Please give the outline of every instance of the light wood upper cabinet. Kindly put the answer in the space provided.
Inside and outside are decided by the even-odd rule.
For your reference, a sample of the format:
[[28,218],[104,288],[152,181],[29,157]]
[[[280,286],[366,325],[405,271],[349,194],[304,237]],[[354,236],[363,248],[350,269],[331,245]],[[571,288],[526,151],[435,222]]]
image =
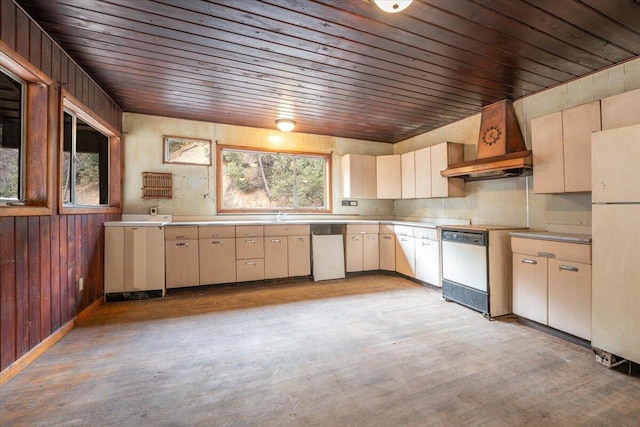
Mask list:
[[554,193],[591,191],[591,134],[601,129],[600,112],[600,100],[569,109],[533,119],[531,123],[533,160],[534,168],[533,188],[535,193]]
[[401,154],[401,175],[402,189],[401,191],[403,199],[411,199],[416,197],[416,177],[415,156],[415,152],[411,152]]
[[401,188],[401,155],[385,155],[376,157],[377,199],[399,199],[402,197]]
[[343,191],[342,196],[345,198],[377,198],[376,173],[376,157],[371,155],[348,154],[343,156],[341,160],[342,166],[342,177]]
[[564,182],[564,192],[582,192],[591,191],[591,133],[601,130],[600,102],[596,101],[562,111],[563,124]]
[[464,197],[465,193],[465,181],[461,178],[445,178],[441,176],[441,171],[447,169],[450,164],[456,163],[464,161],[464,145],[459,143],[447,142],[431,146],[431,181],[432,193],[431,197]]
[[415,151],[415,198],[428,198],[432,197],[431,156],[431,147],[427,147]]
[[636,124],[640,124],[640,88],[602,99],[601,101],[602,115],[602,129],[605,130],[628,126]]

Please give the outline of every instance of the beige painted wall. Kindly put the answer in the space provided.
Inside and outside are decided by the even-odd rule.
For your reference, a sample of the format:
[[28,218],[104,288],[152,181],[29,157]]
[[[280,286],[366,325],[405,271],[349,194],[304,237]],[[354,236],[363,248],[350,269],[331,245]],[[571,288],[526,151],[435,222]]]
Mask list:
[[[366,141],[298,133],[286,133],[275,130],[252,128],[129,113],[124,113],[123,123],[125,160],[124,177],[124,213],[146,213],[160,202],[160,213],[184,216],[216,216],[216,191],[215,146],[213,150],[213,166],[163,164],[163,135],[208,139],[219,144],[326,153],[332,153],[333,213],[342,215],[393,216],[393,200],[359,200],[359,207],[340,207],[341,194],[340,183],[341,166],[340,157],[347,153],[379,155],[393,153],[393,145]],[[157,201],[141,199],[142,172],[171,172],[173,176],[173,199]]]
[[[591,225],[591,193],[580,193],[556,195],[533,194],[532,177],[520,177],[467,183],[466,197],[457,199],[430,199],[400,200],[395,202],[395,216],[400,217],[441,217],[470,218],[475,224],[498,224],[524,226],[528,225],[533,229],[543,229],[550,224]],[[640,88],[640,57],[634,60],[516,101],[514,107],[527,147],[531,149],[530,119],[634,89]],[[447,141],[465,143],[465,160],[475,159],[480,126],[480,113],[449,125],[395,144],[394,153],[399,154]]]

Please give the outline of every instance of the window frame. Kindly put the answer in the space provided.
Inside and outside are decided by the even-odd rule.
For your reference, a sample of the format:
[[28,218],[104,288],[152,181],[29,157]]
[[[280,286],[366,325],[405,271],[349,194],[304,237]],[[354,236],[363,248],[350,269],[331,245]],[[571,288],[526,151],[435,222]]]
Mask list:
[[[70,94],[66,89],[61,89],[59,115],[59,138],[57,151],[58,155],[58,177],[57,181],[58,205],[59,214],[74,214],[117,213],[121,212],[122,183],[120,177],[120,173],[122,160],[120,155],[122,138],[120,133],[77,99]],[[64,137],[64,111],[71,113],[107,137],[109,145],[108,155],[109,159],[108,176],[108,204],[102,205],[77,205],[64,203],[64,195],[62,194],[63,172]]]
[[27,81],[9,70],[0,64],[0,73],[4,74],[21,85],[20,114],[20,152],[18,169],[19,173],[18,180],[18,196],[16,200],[0,197],[0,202],[11,206],[11,203],[15,203],[22,204],[25,198],[25,185],[26,179],[25,175],[26,161],[26,132],[27,128],[26,123],[28,98],[27,94],[28,90],[28,85]]
[[54,95],[53,80],[6,44],[0,40],[0,65],[11,73],[23,80],[26,85],[26,97],[24,105],[23,143],[24,153],[24,162],[20,173],[23,180],[22,185],[20,202],[13,205],[0,205],[0,217],[52,215],[53,209],[53,178],[54,163],[53,156],[55,144],[54,139],[55,131],[51,128],[51,124],[55,123],[55,113],[50,101]]
[[[326,153],[308,152],[289,150],[281,150],[268,148],[243,146],[216,144],[216,208],[218,214],[232,214],[245,213],[254,214],[283,212],[292,213],[311,213],[324,214],[332,212],[332,157],[331,153]],[[222,150],[233,150],[257,153],[283,154],[287,155],[298,156],[319,157],[325,159],[325,196],[326,200],[324,208],[305,208],[301,209],[280,207],[271,209],[267,208],[245,209],[226,209],[222,207]]]

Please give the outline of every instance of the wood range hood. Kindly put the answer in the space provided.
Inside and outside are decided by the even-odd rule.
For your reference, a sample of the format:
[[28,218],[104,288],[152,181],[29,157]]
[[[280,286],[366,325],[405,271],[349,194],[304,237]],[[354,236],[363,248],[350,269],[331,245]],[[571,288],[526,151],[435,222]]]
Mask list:
[[511,100],[504,100],[482,108],[482,113],[476,160],[468,161],[452,164],[440,173],[444,177],[451,178],[455,177],[462,178],[466,181],[473,181],[531,175],[532,171],[532,152],[526,148],[512,104]]

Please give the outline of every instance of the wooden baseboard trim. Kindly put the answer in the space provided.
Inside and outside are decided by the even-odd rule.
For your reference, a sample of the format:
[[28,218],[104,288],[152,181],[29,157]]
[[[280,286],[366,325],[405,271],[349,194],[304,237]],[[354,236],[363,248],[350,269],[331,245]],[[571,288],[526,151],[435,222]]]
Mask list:
[[85,319],[96,310],[102,303],[104,299],[100,298],[76,316],[46,338],[41,342],[10,365],[0,373],[0,387],[24,369],[61,339],[79,323]]

